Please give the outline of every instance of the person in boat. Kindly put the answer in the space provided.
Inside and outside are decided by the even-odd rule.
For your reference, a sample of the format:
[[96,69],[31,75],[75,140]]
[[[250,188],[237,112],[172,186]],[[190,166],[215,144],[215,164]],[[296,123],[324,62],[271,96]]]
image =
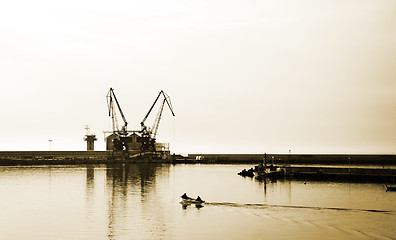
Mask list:
[[187,200],[188,199],[192,199],[185,194],[187,193],[185,193],[180,197],[183,199]]
[[203,201],[200,197],[199,195],[196,200],[196,201],[200,202],[204,202]]

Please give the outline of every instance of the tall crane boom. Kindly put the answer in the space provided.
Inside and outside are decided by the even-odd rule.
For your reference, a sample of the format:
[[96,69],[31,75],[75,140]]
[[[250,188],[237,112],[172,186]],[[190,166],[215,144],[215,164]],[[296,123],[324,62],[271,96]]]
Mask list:
[[164,99],[162,103],[159,111],[153,125],[152,130],[153,131],[152,134],[152,138],[156,139],[156,135],[158,130],[159,125],[162,115],[163,110],[165,103],[166,100]]
[[[109,110],[109,116],[111,116],[113,125],[113,133],[118,133],[122,135],[127,135],[127,127],[128,123],[125,117],[118,101],[115,95],[113,88],[110,88],[110,89],[106,97],[107,97],[107,102]],[[124,122],[124,124],[122,127],[121,132],[118,128],[118,122],[116,117],[116,113],[114,103],[115,102]]]
[[147,129],[147,125],[146,127],[145,122],[146,121],[151,112],[161,95],[165,96],[161,106],[161,107],[153,126],[154,133],[152,137],[155,138],[158,128],[162,113],[165,102],[166,102],[173,116],[175,116],[170,99],[170,97],[162,90],[161,90],[156,98],[154,102],[150,108],[148,112],[145,116],[141,123],[142,130],[141,131],[143,136],[151,136],[149,135],[153,133]]

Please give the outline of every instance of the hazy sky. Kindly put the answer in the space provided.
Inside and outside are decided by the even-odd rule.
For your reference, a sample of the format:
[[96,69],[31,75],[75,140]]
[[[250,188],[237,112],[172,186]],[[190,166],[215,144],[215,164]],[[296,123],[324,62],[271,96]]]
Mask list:
[[129,123],[129,129],[139,129],[141,121],[160,90],[164,90],[171,98],[176,116],[172,118],[169,109],[165,109],[158,135],[159,142],[170,142],[172,151],[179,153],[283,153],[289,150],[296,153],[396,153],[396,0],[198,0],[100,1],[78,0],[61,1],[35,0],[2,1],[0,7],[0,69],[1,89],[0,150],[49,150],[49,139],[53,139],[52,150],[85,150],[84,124],[88,124],[98,136],[95,149],[104,151],[103,131],[111,129],[105,98],[109,88],[113,87]]

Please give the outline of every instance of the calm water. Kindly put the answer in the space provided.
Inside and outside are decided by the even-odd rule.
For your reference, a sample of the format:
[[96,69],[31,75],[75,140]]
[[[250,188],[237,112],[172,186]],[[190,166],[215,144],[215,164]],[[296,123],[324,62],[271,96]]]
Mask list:
[[[386,192],[383,184],[322,182],[278,181],[266,184],[236,175],[240,170],[252,166],[238,165],[144,165],[127,164],[123,165],[17,167],[0,167],[0,239],[48,240],[61,239],[241,239],[396,239],[396,192]],[[185,192],[194,197],[199,195],[208,202],[203,208],[198,208],[193,205],[183,208],[179,202],[179,196]]]

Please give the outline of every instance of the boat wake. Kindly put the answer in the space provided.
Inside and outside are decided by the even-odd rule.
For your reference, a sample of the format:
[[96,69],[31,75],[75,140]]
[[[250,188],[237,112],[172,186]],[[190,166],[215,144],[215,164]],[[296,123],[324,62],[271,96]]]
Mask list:
[[303,209],[324,210],[344,211],[351,212],[372,212],[381,213],[392,214],[396,214],[396,211],[387,210],[369,209],[356,209],[350,208],[328,207],[322,207],[310,206],[288,205],[271,204],[257,203],[244,203],[220,202],[205,202],[205,205],[220,206],[238,207],[255,208],[263,208],[261,209],[270,208],[286,208]]

